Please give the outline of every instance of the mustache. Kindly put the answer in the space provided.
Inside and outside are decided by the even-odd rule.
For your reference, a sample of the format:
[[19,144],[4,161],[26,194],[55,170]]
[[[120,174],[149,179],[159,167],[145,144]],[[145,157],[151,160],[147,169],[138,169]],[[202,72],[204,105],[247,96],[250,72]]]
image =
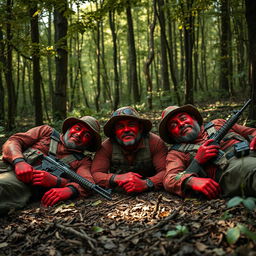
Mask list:
[[191,125],[187,124],[182,127],[181,128],[180,132],[181,130],[181,134],[185,129],[189,127],[192,128],[193,128]]
[[126,132],[120,137],[123,138],[126,136],[134,136],[134,133],[129,131],[127,132]]

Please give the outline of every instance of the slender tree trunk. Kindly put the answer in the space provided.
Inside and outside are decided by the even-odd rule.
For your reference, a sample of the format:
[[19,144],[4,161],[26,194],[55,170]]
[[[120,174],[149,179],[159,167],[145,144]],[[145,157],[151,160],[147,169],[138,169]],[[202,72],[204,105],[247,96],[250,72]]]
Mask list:
[[32,51],[33,72],[33,101],[35,108],[35,122],[36,126],[42,125],[43,123],[43,115],[42,104],[41,87],[40,70],[39,49],[39,38],[38,19],[38,15],[34,15],[37,10],[37,4],[30,9],[31,25],[31,31]]
[[193,91],[194,93],[193,78],[193,56],[194,36],[194,18],[192,12],[192,10],[193,0],[189,0],[184,4],[186,5],[184,10],[185,10],[186,15],[185,17],[184,36],[185,59],[185,103],[188,104],[193,104],[194,102]]
[[221,0],[221,40],[220,44],[221,46],[220,51],[221,57],[220,55],[221,60],[220,65],[220,86],[221,92],[225,97],[229,97],[230,95],[230,72],[229,67],[230,69],[229,62],[229,57],[230,59],[229,52],[229,46],[230,44],[229,39],[230,21],[228,7],[229,9],[229,0]]
[[139,90],[138,83],[137,66],[136,51],[134,35],[134,31],[133,24],[132,15],[131,11],[130,0],[127,0],[128,5],[126,8],[126,12],[128,28],[128,36],[129,56],[129,71],[130,77],[131,87],[133,91],[133,95],[134,103],[138,103],[140,100]]
[[[162,87],[164,91],[164,93],[168,95],[168,99],[169,98],[170,90],[170,85],[168,67],[167,48],[166,36],[165,27],[165,17],[163,7],[164,9],[164,0],[158,0],[158,17],[161,30],[160,29],[161,48],[161,71],[162,83]],[[169,101],[169,99],[166,100]]]
[[112,35],[113,49],[113,57],[114,75],[114,107],[113,105],[114,110],[118,108],[120,101],[119,82],[118,65],[117,60],[118,62],[117,49],[117,40],[115,24],[115,11],[109,11],[109,22]]
[[249,62],[249,83],[251,90],[252,105],[251,103],[250,105],[249,114],[249,118],[255,121],[256,117],[256,21],[255,17],[256,9],[256,1],[252,0],[245,0],[246,12],[246,18],[248,31],[249,49],[249,56],[248,54]]
[[3,72],[3,66],[5,62],[4,49],[3,36],[3,32],[0,26],[0,63],[1,61],[0,70],[0,105],[0,126],[4,126],[5,124],[5,103],[4,105],[5,99],[5,93],[3,84],[3,80],[2,76]]
[[55,6],[54,15],[55,37],[56,50],[57,54],[55,59],[56,69],[56,78],[54,95],[53,108],[53,114],[54,120],[62,120],[66,118],[67,108],[66,110],[67,100],[67,67],[68,63],[67,42],[67,34],[68,22],[65,13],[67,9],[67,0],[62,0]]
[[6,26],[6,48],[7,56],[5,66],[5,76],[7,89],[8,99],[8,106],[7,121],[7,125],[6,127],[7,131],[11,131],[15,126],[16,103],[15,94],[15,88],[13,80],[12,71],[12,65],[13,67],[12,60],[12,50],[13,48],[11,44],[12,36],[11,29],[12,9],[12,0],[7,0],[7,10],[8,22]]
[[147,96],[148,106],[151,111],[153,107],[152,102],[152,93],[153,89],[152,78],[150,74],[150,65],[151,65],[154,58],[154,32],[156,24],[157,17],[156,8],[156,0],[153,0],[153,18],[152,22],[149,26],[149,37],[148,56],[144,65],[144,71],[146,82],[147,92]]
[[[51,55],[50,53],[49,55],[47,55],[48,74],[48,82],[50,98],[51,106],[52,111],[53,111],[52,107],[52,103],[54,100],[54,88],[52,72],[53,66]],[[49,11],[48,16],[48,25],[47,32],[48,46],[50,47],[52,44],[52,11]]]

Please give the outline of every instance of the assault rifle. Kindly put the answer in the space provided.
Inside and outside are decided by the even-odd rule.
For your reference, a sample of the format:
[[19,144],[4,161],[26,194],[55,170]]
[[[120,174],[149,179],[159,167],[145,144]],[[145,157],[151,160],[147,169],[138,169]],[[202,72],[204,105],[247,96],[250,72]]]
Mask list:
[[106,190],[84,178],[75,172],[71,170],[70,169],[68,165],[64,163],[52,156],[43,156],[42,161],[40,167],[36,167],[36,169],[44,170],[49,172],[55,176],[59,177],[63,176],[77,183],[83,187],[83,188],[90,189],[98,193],[102,196],[109,200],[112,200],[111,195],[111,190]]
[[230,117],[222,127],[215,133],[210,136],[210,139],[213,139],[215,144],[216,143],[219,144],[220,142],[224,137],[227,133],[238,120],[243,112],[251,102],[251,99],[249,99],[240,110],[237,111],[234,115]]
[[[249,99],[243,106],[240,110],[239,110],[227,120],[225,124],[215,133],[211,135],[210,135],[209,139],[213,139],[214,141],[210,144],[219,144],[224,137],[232,127],[238,120],[242,114],[243,112],[251,102],[251,99]],[[221,150],[219,150],[219,152],[217,156],[213,160],[214,163],[217,163],[220,158],[224,155],[224,152]]]
[[[251,102],[253,100],[249,99],[243,106],[240,110],[239,110],[227,120],[225,124],[216,132],[210,135],[209,138],[214,140],[211,144],[211,145],[215,144],[219,144],[224,137],[232,127],[238,120],[242,114],[243,112]],[[199,173],[201,177],[202,176],[206,176],[206,175],[203,169],[197,162],[194,158],[191,163],[188,167],[186,171],[186,172],[190,172]],[[213,159],[212,160],[213,163],[217,163],[221,158],[224,154],[225,153],[221,150],[219,150],[218,155]]]

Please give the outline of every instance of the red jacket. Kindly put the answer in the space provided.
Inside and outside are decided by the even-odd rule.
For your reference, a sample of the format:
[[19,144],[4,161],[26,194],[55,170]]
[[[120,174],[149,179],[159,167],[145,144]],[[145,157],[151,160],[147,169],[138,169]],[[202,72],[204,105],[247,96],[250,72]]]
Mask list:
[[[26,132],[22,133],[17,133],[11,136],[6,142],[3,146],[3,159],[11,163],[18,158],[24,158],[23,153],[27,148],[31,147],[39,150],[46,155],[48,155],[49,148],[51,139],[50,137],[53,130],[54,129],[47,125],[43,125],[31,129]],[[81,160],[77,160],[73,161],[69,164],[72,169],[78,174],[85,178],[94,183],[94,181],[90,172],[91,164],[91,158],[86,157]],[[61,159],[68,155],[72,154],[74,152],[82,152],[69,149],[66,148],[63,143],[63,137],[61,134],[56,154],[57,159]],[[78,184],[73,182],[69,182],[66,186],[71,185],[75,187],[79,192],[80,196],[84,196],[88,195],[88,191],[86,191]]]
[[[163,183],[166,190],[176,194],[183,197],[185,196],[184,183],[187,178],[191,176],[198,176],[194,173],[186,173],[184,172],[191,162],[192,161],[190,153],[181,152],[174,150],[170,150],[167,155],[166,170]],[[251,140],[247,135],[256,136],[256,129],[236,124],[235,124],[229,132],[232,132],[241,136],[248,140]],[[208,138],[208,134],[203,125],[197,139],[192,144],[203,144]],[[204,169],[206,173],[208,178],[215,179],[217,167],[212,164],[207,164]],[[240,141],[232,138],[232,139],[225,141],[222,140],[220,144],[222,151],[230,147],[236,143]],[[212,121],[216,130],[218,130],[222,127],[226,120],[221,119],[217,119]]]
[[[93,161],[92,168],[92,174],[95,181],[98,184],[105,187],[110,187],[109,181],[113,173],[110,173],[110,167],[112,156],[112,144],[110,139],[106,139],[103,143],[101,148],[97,151]],[[154,184],[155,188],[158,189],[163,186],[162,182],[163,176],[165,172],[165,165],[167,152],[167,148],[163,141],[156,134],[150,133],[149,140],[149,145],[152,158],[152,161],[156,171],[156,175],[149,178]],[[135,152],[131,152],[123,151],[123,153],[128,161],[132,163],[136,156],[136,151],[145,146],[142,139],[137,149]]]

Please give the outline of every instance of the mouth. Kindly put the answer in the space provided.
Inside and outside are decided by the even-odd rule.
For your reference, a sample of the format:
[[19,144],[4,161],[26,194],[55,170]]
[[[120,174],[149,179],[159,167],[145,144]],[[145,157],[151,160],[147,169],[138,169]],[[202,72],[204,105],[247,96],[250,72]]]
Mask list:
[[186,126],[188,127],[183,128],[181,132],[182,137],[183,136],[187,134],[192,128],[191,126]]

